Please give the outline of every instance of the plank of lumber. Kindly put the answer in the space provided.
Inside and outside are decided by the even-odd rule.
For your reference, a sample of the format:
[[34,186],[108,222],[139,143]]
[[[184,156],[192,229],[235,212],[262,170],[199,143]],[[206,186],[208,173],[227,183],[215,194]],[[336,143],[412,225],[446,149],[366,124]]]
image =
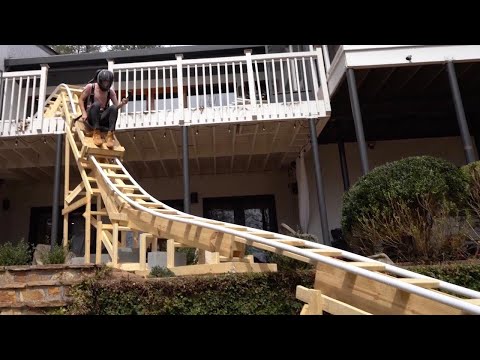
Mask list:
[[[248,228],[244,226],[240,225],[232,224],[225,224],[224,227],[230,229],[240,231],[248,231]],[[222,223],[220,222],[220,224],[224,224]]]
[[71,191],[65,199],[65,201],[69,204],[71,203],[74,198],[78,196],[80,192],[84,189],[85,186],[83,182],[82,182],[78,185],[77,185],[75,189]]
[[173,267],[169,269],[178,276],[185,275],[219,274],[224,273],[232,273],[255,272],[277,272],[277,264],[257,263],[252,264],[245,262],[224,262],[226,263],[192,265]]
[[308,258],[304,256],[293,253],[289,251],[282,250],[269,245],[265,245],[265,244],[250,240],[245,239],[243,238],[235,237],[235,241],[261,249],[289,257],[300,261],[312,264],[315,264],[319,261],[312,259]]
[[465,301],[466,301],[473,304],[478,305],[480,305],[480,299],[465,299]]
[[365,311],[345,303],[322,294],[323,304],[323,310],[327,313],[334,315],[373,315],[370,313]]
[[314,248],[316,249],[304,249],[320,255],[333,257],[337,257],[342,255],[342,252],[338,250],[322,249]]
[[302,315],[322,315],[323,311],[323,302],[322,295],[320,290],[313,289],[309,289],[305,287],[298,285],[296,289],[296,298],[308,304],[304,311],[302,311]]
[[404,282],[422,287],[427,288],[439,288],[441,283],[437,280],[424,279],[410,278],[400,278],[399,280]]
[[162,214],[173,215],[174,215],[178,213],[178,212],[174,210],[158,209],[154,211]]
[[107,173],[107,177],[111,178],[115,178],[115,179],[119,178],[120,179],[129,179],[130,177],[129,175],[125,174],[113,174],[109,173],[108,175]]
[[219,259],[222,262],[232,262],[236,261],[241,262],[247,262],[254,263],[254,260],[253,255],[246,255],[248,256],[240,257],[230,257],[220,256]]
[[353,265],[362,268],[372,271],[385,271],[386,268],[384,264],[382,264],[371,262],[348,262],[349,265]]
[[[149,208],[163,208],[163,205],[161,204],[145,202],[141,202],[139,201],[138,203],[143,206]],[[168,212],[172,213],[172,210],[163,210]],[[177,211],[173,212],[176,213],[177,213]]]
[[126,188],[131,189],[137,189],[141,188],[137,185],[118,184],[115,184],[116,187],[120,189]]
[[95,215],[108,216],[108,215],[107,211],[91,211],[91,213],[90,211],[91,215]]
[[270,239],[275,239],[275,241],[277,241],[283,244],[285,244],[293,246],[302,246],[305,244],[304,241],[300,240],[292,240],[282,239],[278,239],[274,237],[267,237]]
[[156,236],[171,238],[178,242],[201,249],[213,252],[217,251],[224,256],[230,256],[233,248],[234,250],[233,238],[228,236],[219,236],[219,233],[213,230],[199,226],[168,219],[143,211],[135,210],[129,207],[124,207],[121,212],[127,215],[129,219],[128,226],[140,231],[152,233]]
[[397,288],[344,270],[328,264],[318,263],[317,268],[314,288],[322,291],[322,296],[328,296],[335,299],[372,314],[380,315],[433,314],[462,314],[462,311],[453,307]]
[[144,199],[148,199],[152,197],[149,195],[140,194],[130,193],[126,193],[128,194],[123,194],[126,196],[132,198]]
[[102,236],[102,230],[103,232],[102,225],[102,221],[97,221],[95,225],[96,225],[97,230],[96,239],[96,249],[95,264],[100,265],[101,263],[102,242],[101,240]]
[[99,163],[100,167],[107,169],[121,169],[121,166],[117,164]]
[[[105,224],[105,223],[102,225],[103,229],[108,230],[112,230],[114,229],[114,225],[112,224]],[[132,229],[127,226],[118,226],[118,231],[131,231]]]
[[87,197],[85,197],[83,198],[78,200],[66,208],[65,207],[62,211],[62,215],[64,215],[71,212],[71,211],[75,210],[84,205],[87,204],[88,200]]
[[[276,238],[276,234],[271,233],[255,232],[248,232],[248,234],[264,238],[269,239],[274,239]],[[284,240],[286,242],[291,241],[293,240]],[[280,239],[276,239],[277,241],[281,241]],[[303,245],[303,242],[302,243]]]

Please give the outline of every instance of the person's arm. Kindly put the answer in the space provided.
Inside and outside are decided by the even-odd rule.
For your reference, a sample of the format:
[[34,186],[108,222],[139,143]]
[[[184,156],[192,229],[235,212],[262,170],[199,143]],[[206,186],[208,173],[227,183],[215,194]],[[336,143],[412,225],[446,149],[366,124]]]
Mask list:
[[119,111],[126,103],[128,103],[128,98],[123,98],[121,102],[119,103],[117,98],[116,93],[114,90],[110,90],[111,92],[110,96],[113,104],[114,105],[116,106]]
[[87,85],[84,89],[81,95],[80,94],[79,104],[82,114],[81,118],[84,122],[86,120],[88,115],[86,110],[85,107],[85,101],[88,97],[90,94],[91,90],[91,86]]

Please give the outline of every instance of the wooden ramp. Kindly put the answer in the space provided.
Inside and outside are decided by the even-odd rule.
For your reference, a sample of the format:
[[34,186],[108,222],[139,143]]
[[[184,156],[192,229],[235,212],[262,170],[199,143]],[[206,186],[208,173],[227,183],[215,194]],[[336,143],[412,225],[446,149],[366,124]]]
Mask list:
[[[297,287],[297,298],[306,303],[301,314],[320,314],[324,312],[338,314],[480,314],[480,292],[475,291],[425,276],[355,254],[313,242],[284,235],[195,216],[178,211],[155,199],[144,190],[126,170],[121,160],[125,150],[118,142],[113,150],[95,147],[72,120],[79,113],[78,104],[79,89],[68,89],[61,88],[56,95],[58,108],[52,109],[47,107],[46,111],[63,114],[66,122],[65,176],[64,229],[64,244],[66,245],[68,230],[68,213],[85,205],[85,253],[90,254],[90,226],[96,228],[97,240],[95,263],[100,263],[102,248],[106,249],[111,259],[110,266],[131,271],[148,272],[146,262],[146,250],[149,243],[155,252],[159,241],[167,241],[167,266],[179,275],[190,274],[255,271],[276,271],[276,264],[255,264],[251,257],[245,255],[245,246],[248,245],[312,264],[317,268],[314,289]],[[125,247],[125,234],[129,231],[139,234],[136,238],[140,253],[138,262],[120,263],[118,258],[119,248]],[[193,247],[201,250],[200,265],[174,267],[174,253],[176,247]],[[70,161],[75,161],[83,181],[71,189],[69,178]],[[96,203],[96,210],[92,211],[92,203]],[[84,256],[87,262],[90,256]]]

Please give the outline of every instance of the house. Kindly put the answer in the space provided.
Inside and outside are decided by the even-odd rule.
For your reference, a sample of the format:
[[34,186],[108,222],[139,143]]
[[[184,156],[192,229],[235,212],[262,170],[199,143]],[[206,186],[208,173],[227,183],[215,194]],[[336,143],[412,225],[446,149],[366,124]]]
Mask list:
[[15,58],[43,57],[53,55],[57,55],[57,52],[48,46],[44,45],[0,45],[0,71],[4,71],[4,59]]
[[[2,208],[0,212],[0,227],[3,233],[2,241],[24,238],[35,244],[45,242],[51,230],[53,183],[56,148],[56,134],[63,132],[63,119],[52,114],[45,118],[39,110],[49,101],[48,96],[61,84],[84,85],[98,68],[110,68],[116,76],[115,90],[122,96],[132,92],[134,99],[120,113],[117,123],[117,135],[126,152],[124,162],[128,170],[145,189],[156,198],[178,209],[197,215],[273,231],[281,231],[280,224],[285,223],[316,235],[322,242],[329,243],[331,230],[340,226],[341,200],[343,192],[362,175],[374,167],[406,156],[425,154],[442,157],[461,165],[479,158],[476,145],[479,127],[474,124],[479,110],[474,97],[478,90],[480,46],[448,45],[436,46],[414,45],[339,45],[333,46],[293,45],[216,45],[175,47],[91,54],[18,56],[4,60],[5,71],[2,76],[0,116],[0,167]],[[70,217],[69,236],[83,228],[82,210]],[[450,84],[454,84],[452,67],[459,85],[463,106],[452,97]],[[188,167],[182,163],[184,149],[188,149]],[[63,224],[60,218],[55,220],[60,235]],[[71,178],[79,178],[78,171],[72,167]],[[63,208],[63,188],[58,207]],[[318,138],[319,147],[312,146]],[[318,162],[314,160],[317,148]]]

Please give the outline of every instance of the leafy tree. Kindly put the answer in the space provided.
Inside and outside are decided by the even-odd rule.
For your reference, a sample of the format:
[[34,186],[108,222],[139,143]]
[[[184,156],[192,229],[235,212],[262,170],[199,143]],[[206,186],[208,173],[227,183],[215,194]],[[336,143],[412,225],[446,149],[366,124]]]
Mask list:
[[73,54],[86,53],[106,51],[115,51],[130,50],[150,48],[155,48],[162,47],[165,45],[49,45],[60,54]]
[[109,45],[109,50],[112,51],[130,50],[141,49],[150,48],[154,48],[163,47],[163,45]]
[[100,52],[102,49],[102,45],[50,45],[52,48],[60,54],[76,54],[81,53]]

